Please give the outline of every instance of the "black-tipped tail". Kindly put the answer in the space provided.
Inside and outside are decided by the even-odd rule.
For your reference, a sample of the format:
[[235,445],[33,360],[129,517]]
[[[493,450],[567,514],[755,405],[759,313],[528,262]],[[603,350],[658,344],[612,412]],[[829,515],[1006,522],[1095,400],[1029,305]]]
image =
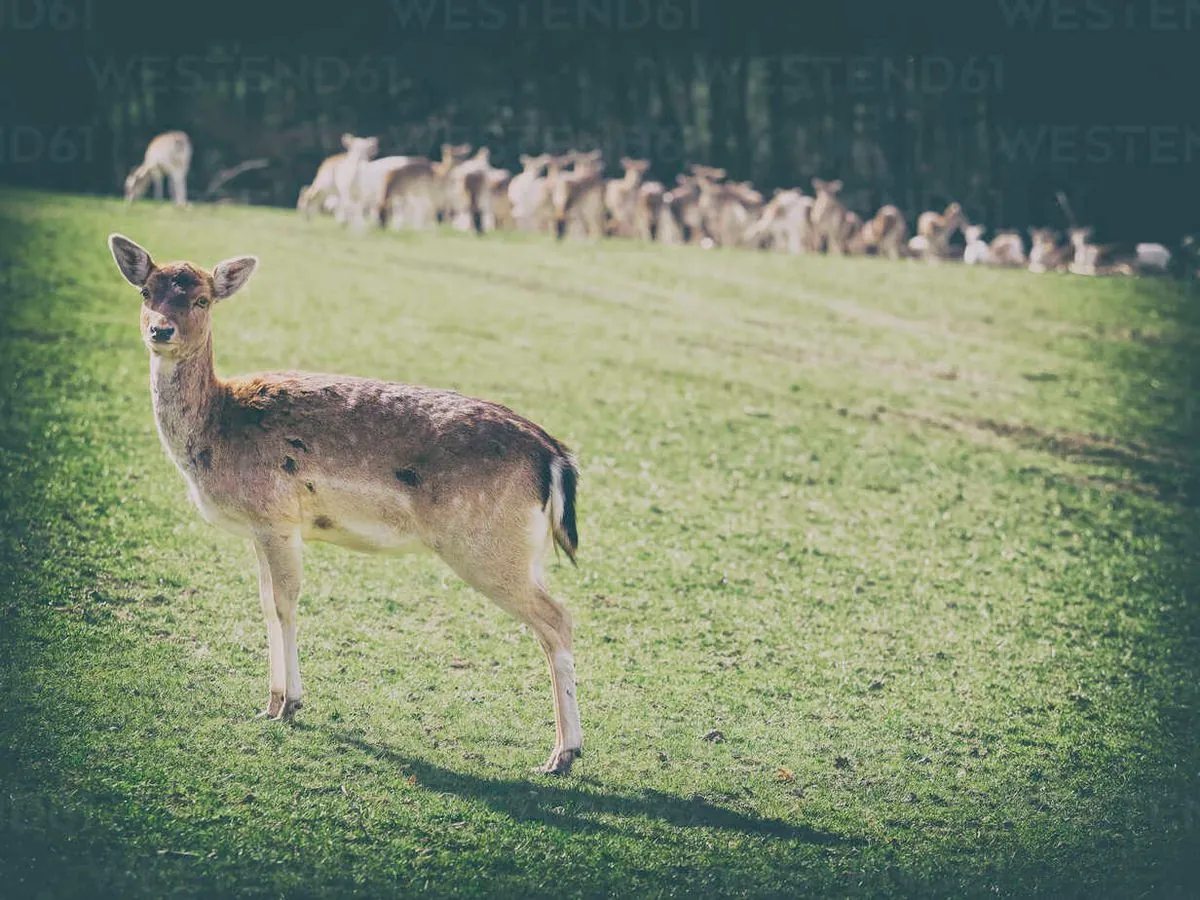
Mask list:
[[548,461],[545,482],[552,534],[555,544],[564,551],[572,564],[576,566],[576,555],[578,548],[578,534],[576,516],[576,492],[579,473],[576,462],[571,454],[563,448],[563,452],[554,454]]

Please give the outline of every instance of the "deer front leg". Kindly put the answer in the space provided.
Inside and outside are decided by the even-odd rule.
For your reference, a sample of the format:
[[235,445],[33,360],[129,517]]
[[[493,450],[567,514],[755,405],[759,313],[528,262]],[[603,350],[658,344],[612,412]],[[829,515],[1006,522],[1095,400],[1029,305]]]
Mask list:
[[171,189],[175,204],[181,207],[187,206],[186,183],[186,173],[182,171],[171,172]]
[[303,692],[299,666],[296,617],[302,570],[301,540],[298,533],[261,532],[255,535],[254,542],[260,568],[260,597],[267,620],[270,657],[270,699],[266,713],[267,718],[290,720],[302,705]]
[[158,200],[162,200],[164,196],[164,178],[161,171],[155,171],[153,178],[154,199]]

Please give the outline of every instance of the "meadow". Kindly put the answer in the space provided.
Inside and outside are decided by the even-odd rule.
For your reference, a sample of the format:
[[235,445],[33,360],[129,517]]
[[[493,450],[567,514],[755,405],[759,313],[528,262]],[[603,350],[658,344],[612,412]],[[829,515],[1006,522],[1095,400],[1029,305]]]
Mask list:
[[[5,190],[0,210],[0,897],[144,897],[1193,896],[1200,888],[1200,409],[1200,295],[1166,279],[1098,279],[861,258],[797,257],[613,241],[593,244],[514,234],[348,234],[327,219],[305,223],[289,210],[166,205]],[[111,230],[131,236],[161,261],[259,254],[261,266],[246,290],[214,311],[218,373],[304,368],[433,385],[499,401],[539,422],[579,454],[580,567],[550,562],[551,587],[573,612],[585,754],[567,780],[533,774],[553,737],[549,676],[533,637],[430,556],[377,558],[310,544],[299,612],[306,703],[291,726],[254,717],[267,698],[266,641],[250,547],[200,520],[154,430],[137,293],[120,278],[105,244]]]

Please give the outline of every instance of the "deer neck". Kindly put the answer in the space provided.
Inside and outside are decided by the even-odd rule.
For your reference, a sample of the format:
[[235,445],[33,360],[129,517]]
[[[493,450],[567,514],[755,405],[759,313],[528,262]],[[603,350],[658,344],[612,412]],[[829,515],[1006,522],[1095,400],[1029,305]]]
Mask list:
[[195,436],[204,430],[210,420],[210,413],[218,397],[219,387],[213,364],[212,340],[210,336],[201,350],[185,358],[173,359],[151,354],[151,384],[152,404],[160,437],[167,452],[181,466],[188,457],[189,447]]

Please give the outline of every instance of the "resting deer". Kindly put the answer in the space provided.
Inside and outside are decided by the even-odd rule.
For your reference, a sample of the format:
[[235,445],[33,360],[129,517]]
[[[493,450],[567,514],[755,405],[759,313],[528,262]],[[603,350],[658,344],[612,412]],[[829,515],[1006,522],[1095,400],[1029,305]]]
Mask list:
[[186,181],[192,155],[192,144],[187,134],[181,131],[172,131],[160,134],[151,140],[146,149],[142,163],[132,169],[124,183],[124,196],[127,206],[145,194],[149,184],[153,182],[155,199],[163,199],[165,177],[170,179],[172,197],[176,206],[187,206]]
[[989,245],[983,238],[987,227],[980,225],[970,225],[963,229],[966,244],[963,257],[963,262],[968,265],[987,265],[993,262]]
[[1027,262],[1023,239],[1018,232],[1011,230],[1005,230],[997,233],[988,247],[990,262],[995,265],[1008,266],[1025,266]]
[[224,259],[209,272],[189,262],[155,264],[146,250],[122,235],[111,234],[108,245],[122,276],[142,293],[141,335],[150,353],[151,396],[160,440],[189,485],[191,498],[207,521],[251,539],[258,559],[260,598],[267,623],[269,658],[268,718],[291,720],[303,701],[297,642],[297,602],[301,584],[303,541],[324,541],[367,552],[396,553],[423,547],[433,550],[465,580],[534,630],[549,662],[554,701],[557,742],[542,772],[565,775],[581,751],[570,616],[545,588],[542,559],[552,543],[574,560],[578,544],[575,516],[577,465],[571,451],[541,428],[503,406],[446,391],[361,378],[304,373],[270,373],[223,380],[214,371],[211,308],[243,288],[258,264],[255,256]]
[[1033,228],[1029,229],[1031,240],[1028,269],[1030,272],[1040,274],[1049,271],[1057,271],[1065,268],[1066,250],[1058,245],[1059,236],[1058,232],[1049,228]]

